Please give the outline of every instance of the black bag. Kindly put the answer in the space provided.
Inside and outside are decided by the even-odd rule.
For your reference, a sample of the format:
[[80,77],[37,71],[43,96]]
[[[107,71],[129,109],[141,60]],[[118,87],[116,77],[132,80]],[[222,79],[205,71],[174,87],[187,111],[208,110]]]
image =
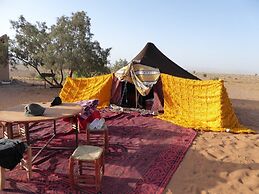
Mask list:
[[29,104],[24,107],[24,111],[26,115],[41,116],[44,114],[45,108],[39,105],[39,104],[38,104],[33,103]]
[[62,104],[62,101],[60,97],[55,97],[51,103],[50,107],[51,106],[54,106]]

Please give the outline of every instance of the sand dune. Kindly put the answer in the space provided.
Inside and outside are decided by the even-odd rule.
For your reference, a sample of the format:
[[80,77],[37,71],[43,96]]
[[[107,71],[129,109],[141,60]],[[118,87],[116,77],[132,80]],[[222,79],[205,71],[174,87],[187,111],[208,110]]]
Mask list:
[[[170,182],[165,193],[182,194],[196,194],[200,193],[207,194],[226,194],[239,193],[250,194],[259,193],[259,134],[233,134],[227,133],[199,132],[198,136],[189,150]],[[251,76],[211,74],[206,75],[206,77],[199,76],[203,79],[218,78],[223,79],[235,111],[242,124],[259,132],[259,77],[255,75]],[[17,84],[13,85],[4,85],[0,86],[0,110],[22,103],[49,101],[59,94],[59,89],[44,88],[43,86],[33,86],[25,84]]]

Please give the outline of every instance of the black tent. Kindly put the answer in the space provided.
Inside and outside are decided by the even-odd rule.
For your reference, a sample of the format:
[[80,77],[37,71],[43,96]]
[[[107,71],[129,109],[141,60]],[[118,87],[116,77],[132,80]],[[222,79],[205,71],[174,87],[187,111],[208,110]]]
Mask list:
[[172,61],[161,52],[154,44],[149,42],[146,45],[138,54],[132,61],[138,63],[148,66],[152,67],[157,68],[161,71],[159,72],[179,77],[198,80],[200,78],[198,78],[182,68]]
[[[132,59],[133,64],[136,63],[141,64],[159,69],[161,73],[172,75],[178,77],[199,80],[198,78],[182,68],[172,61],[161,52],[154,44],[149,42],[146,45],[135,58]],[[112,94],[111,103],[123,106],[131,107],[135,107],[137,103],[133,100],[136,99],[135,92],[135,87],[133,84],[120,82],[115,76],[113,80]],[[147,107],[147,103],[152,98],[152,104],[148,106],[153,110],[159,111],[163,109],[163,105],[164,101],[163,98],[162,83],[160,77],[158,81],[153,87],[150,93],[146,96],[140,96],[138,103],[144,108],[151,109]]]

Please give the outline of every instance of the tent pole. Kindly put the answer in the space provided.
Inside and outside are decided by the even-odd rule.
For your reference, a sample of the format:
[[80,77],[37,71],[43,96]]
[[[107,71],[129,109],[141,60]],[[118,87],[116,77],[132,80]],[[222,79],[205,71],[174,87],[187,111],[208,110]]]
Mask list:
[[138,92],[135,86],[135,95],[136,101],[135,99],[136,107],[137,109],[138,107]]

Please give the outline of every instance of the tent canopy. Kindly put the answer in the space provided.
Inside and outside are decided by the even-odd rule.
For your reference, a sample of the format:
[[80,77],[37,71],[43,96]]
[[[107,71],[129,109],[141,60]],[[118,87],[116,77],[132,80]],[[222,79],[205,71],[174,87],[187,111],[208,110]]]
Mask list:
[[145,46],[137,55],[137,56],[132,59],[132,61],[148,66],[152,67],[157,68],[159,69],[161,73],[172,75],[178,77],[186,78],[190,79],[199,80],[199,78],[198,78],[187,71],[172,61],[159,50],[153,43],[149,42],[145,45]]
[[[124,106],[131,107],[136,107],[136,103],[140,105],[140,107],[146,108],[147,100],[149,105],[151,101],[151,109],[155,111],[163,111],[163,97],[162,86],[160,78],[157,79],[156,84],[153,84],[153,88],[150,87],[144,92],[139,89],[137,82],[123,83],[119,82],[122,80],[132,80],[131,77],[135,77],[128,73],[128,78],[118,76],[113,79],[113,83],[112,96],[111,103]],[[136,57],[131,60],[130,65],[126,66],[127,67],[122,68],[122,72],[128,72],[130,68],[135,69],[140,65],[144,65],[146,67],[158,69],[162,73],[179,77],[197,80],[200,80],[198,78],[182,68],[165,56],[154,44],[149,42],[145,46],[137,55]],[[136,87],[139,92],[142,96],[138,97],[136,96],[134,87]],[[131,102],[137,100],[138,98],[138,102]],[[149,93],[147,92],[152,91]],[[150,105],[147,106],[150,107]]]

